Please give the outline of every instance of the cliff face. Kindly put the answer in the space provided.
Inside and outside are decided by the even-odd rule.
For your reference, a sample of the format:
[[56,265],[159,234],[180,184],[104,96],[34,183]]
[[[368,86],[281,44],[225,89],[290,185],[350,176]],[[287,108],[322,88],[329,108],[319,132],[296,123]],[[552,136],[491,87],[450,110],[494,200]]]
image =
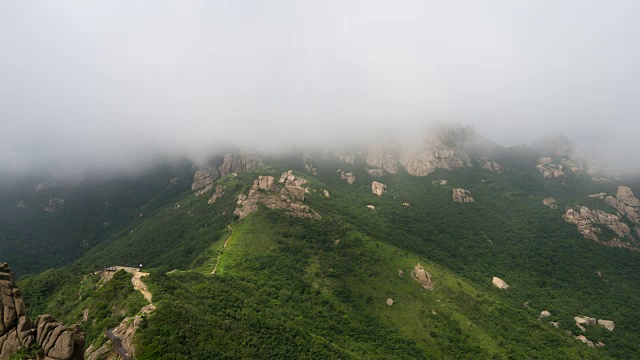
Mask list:
[[85,339],[81,328],[75,325],[68,327],[57,321],[48,314],[37,316],[35,323],[31,322],[25,311],[25,306],[20,290],[15,284],[11,270],[7,263],[0,263],[0,360],[7,360],[20,349],[24,349],[36,344],[42,349],[45,359],[68,360],[79,360],[84,358]]
[[410,174],[416,176],[425,176],[437,169],[453,169],[471,166],[471,154],[488,153],[498,146],[483,138],[471,128],[454,125],[440,125],[427,130],[419,139],[400,138],[395,141],[380,140],[369,145],[366,157],[367,166],[392,174],[397,173],[399,168],[403,168]]

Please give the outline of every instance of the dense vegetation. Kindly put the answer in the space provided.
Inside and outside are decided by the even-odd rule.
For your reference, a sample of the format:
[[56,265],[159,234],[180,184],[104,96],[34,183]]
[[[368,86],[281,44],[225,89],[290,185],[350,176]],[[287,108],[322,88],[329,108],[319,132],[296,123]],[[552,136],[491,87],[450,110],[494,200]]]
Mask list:
[[[138,359],[293,358],[456,358],[497,358],[628,359],[640,357],[637,335],[640,331],[640,266],[637,253],[604,247],[581,236],[574,225],[562,221],[563,207],[577,204],[614,211],[600,200],[586,198],[590,193],[615,192],[616,185],[593,183],[588,176],[568,176],[562,179],[544,179],[534,167],[540,153],[527,148],[516,148],[492,155],[505,169],[501,174],[482,169],[479,163],[470,168],[437,171],[426,177],[415,177],[403,172],[379,178],[390,190],[379,198],[370,192],[371,177],[363,164],[348,164],[314,156],[317,176],[307,174],[299,157],[266,159],[270,166],[254,173],[240,173],[217,180],[225,189],[225,195],[214,204],[206,204],[212,193],[197,196],[183,187],[167,188],[169,175],[162,176],[164,188],[131,202],[131,212],[116,227],[105,233],[71,265],[20,280],[31,313],[48,312],[69,322],[78,321],[87,307],[96,323],[85,327],[91,340],[102,341],[100,332],[139,310],[145,301],[131,287],[129,274],[120,274],[104,286],[90,273],[101,266],[143,264],[151,274],[146,280],[157,308],[138,331]],[[297,218],[282,210],[262,209],[239,222],[232,215],[237,195],[246,191],[258,174],[278,176],[287,169],[308,178],[311,190],[304,202],[323,216],[320,220]],[[572,317],[580,315],[616,321],[615,331],[609,332],[598,326],[588,327],[585,335],[592,340],[605,342],[604,348],[589,348],[564,331],[579,333]],[[410,275],[412,268],[420,262],[434,278],[435,290],[426,292]],[[475,203],[454,203],[451,198],[452,188],[470,189]],[[335,173],[338,168],[355,173],[357,181],[350,186]],[[493,275],[502,278],[512,287],[502,291],[490,285]],[[557,198],[559,209],[550,209],[541,203],[547,195]],[[537,320],[542,309],[552,312],[551,318]],[[395,300],[393,306],[385,305],[388,298]],[[329,190],[330,197],[325,197],[320,189]],[[559,321],[559,330],[548,324]],[[217,274],[210,274],[217,262]]]

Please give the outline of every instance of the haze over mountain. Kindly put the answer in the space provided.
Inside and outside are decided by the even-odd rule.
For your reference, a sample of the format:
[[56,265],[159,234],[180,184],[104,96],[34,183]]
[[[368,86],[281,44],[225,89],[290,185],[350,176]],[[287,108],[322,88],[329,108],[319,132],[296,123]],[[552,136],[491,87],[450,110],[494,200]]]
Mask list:
[[271,150],[294,144],[327,144],[339,138],[381,133],[388,129],[414,129],[432,121],[449,121],[473,125],[484,136],[504,146],[530,142],[547,133],[564,133],[589,157],[629,171],[637,171],[640,163],[639,74],[637,64],[640,53],[640,6],[637,1],[489,2],[460,1],[440,2],[406,1],[395,3],[380,1],[267,2],[181,2],[160,1],[87,3],[81,1],[45,2],[0,2],[0,119],[2,126],[0,169],[23,170],[54,165],[69,171],[93,167],[112,169],[133,168],[148,162],[158,152],[200,157],[213,147],[229,144]]

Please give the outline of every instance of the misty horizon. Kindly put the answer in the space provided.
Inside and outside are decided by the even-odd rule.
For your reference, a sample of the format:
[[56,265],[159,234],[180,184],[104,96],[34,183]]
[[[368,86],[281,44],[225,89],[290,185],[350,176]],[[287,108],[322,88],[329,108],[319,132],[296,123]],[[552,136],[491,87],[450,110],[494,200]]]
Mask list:
[[20,171],[51,166],[78,169],[91,167],[113,169],[129,168],[150,162],[158,154],[199,158],[224,146],[273,151],[295,146],[319,146],[352,139],[359,141],[388,129],[415,130],[434,122],[446,121],[474,127],[481,135],[502,146],[524,145],[548,134],[562,133],[574,142],[580,156],[627,171],[640,171],[639,71],[636,64],[640,51],[640,4],[629,0],[606,4],[594,1],[540,2],[487,2],[457,1],[444,4],[412,1],[395,4],[382,1],[358,2],[324,2],[230,3],[144,1],[133,4],[122,1],[93,4],[77,1],[49,3],[6,2],[0,5],[0,82],[2,137],[0,144],[0,169]]

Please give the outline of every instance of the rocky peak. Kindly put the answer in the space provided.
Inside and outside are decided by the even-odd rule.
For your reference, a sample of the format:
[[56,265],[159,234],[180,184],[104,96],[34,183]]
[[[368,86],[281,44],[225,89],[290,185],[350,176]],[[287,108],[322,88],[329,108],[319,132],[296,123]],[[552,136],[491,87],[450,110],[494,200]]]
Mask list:
[[214,167],[210,167],[200,169],[195,172],[192,184],[192,190],[196,190],[200,189],[205,188],[213,183],[218,177],[218,172]]
[[396,173],[401,166],[410,174],[416,176],[425,176],[437,169],[453,169],[470,166],[470,153],[488,152],[497,146],[479,135],[474,129],[457,125],[441,124],[428,129],[420,138],[415,139],[405,136],[395,141],[384,139],[370,144],[367,151],[366,160],[368,166],[379,169],[392,174]]
[[308,205],[304,205],[305,194],[308,190],[301,186],[307,183],[307,180],[295,176],[291,170],[282,174],[279,183],[284,184],[281,189],[275,182],[275,178],[271,176],[259,176],[247,194],[242,194],[238,197],[237,206],[233,213],[241,219],[258,210],[258,203],[262,203],[269,208],[274,209],[289,209],[294,215],[311,218],[319,218],[319,215],[311,210]]
[[262,161],[257,157],[252,155],[236,153],[229,153],[224,156],[223,162],[218,169],[221,175],[224,176],[230,173],[252,171],[258,170],[260,168],[264,165]]
[[617,209],[620,213],[626,216],[629,220],[635,224],[640,224],[640,200],[635,197],[631,189],[627,187],[623,186],[619,186],[617,192],[616,197],[609,196],[605,198],[606,202]]
[[77,360],[84,359],[84,351],[85,343],[84,334],[79,326],[68,327],[46,314],[37,317],[36,321],[32,324],[26,312],[20,289],[16,286],[11,270],[7,263],[0,263],[0,312],[2,316],[0,320],[0,360],[7,360],[18,351],[35,344],[39,345],[42,349],[46,359],[59,360]]

